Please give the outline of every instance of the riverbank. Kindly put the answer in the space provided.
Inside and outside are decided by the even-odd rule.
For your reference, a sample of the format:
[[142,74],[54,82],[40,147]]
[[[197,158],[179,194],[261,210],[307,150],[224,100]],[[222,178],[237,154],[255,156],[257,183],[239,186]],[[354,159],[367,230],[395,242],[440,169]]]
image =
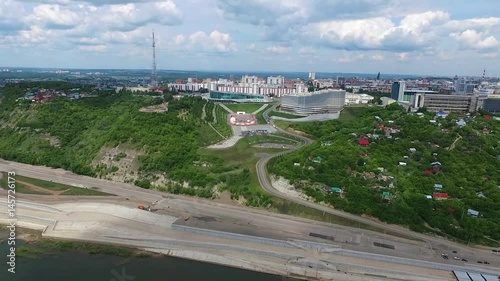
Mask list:
[[[48,238],[43,238],[41,231],[24,228],[17,228],[17,250],[18,265],[15,275],[4,271],[0,272],[0,280],[35,280],[41,276],[50,276],[52,281],[61,281],[72,280],[76,281],[97,280],[111,280],[124,272],[129,277],[139,280],[165,280],[167,275],[169,280],[205,280],[209,281],[230,280],[253,280],[274,281],[283,280],[279,276],[255,272],[168,256],[162,254],[135,248],[91,243]],[[5,240],[9,232],[4,226],[0,226],[0,249],[2,253],[8,249]]]

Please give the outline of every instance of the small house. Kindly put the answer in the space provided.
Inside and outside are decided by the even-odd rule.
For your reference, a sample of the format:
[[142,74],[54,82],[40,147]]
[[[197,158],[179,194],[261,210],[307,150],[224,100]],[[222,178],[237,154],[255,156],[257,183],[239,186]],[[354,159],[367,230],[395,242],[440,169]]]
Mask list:
[[391,193],[387,191],[383,191],[385,192],[382,192],[382,198],[385,200],[390,200],[391,198]]
[[425,195],[426,199],[432,199],[432,196],[430,195]]
[[439,117],[443,118],[447,117],[448,114],[447,113],[443,111],[440,111],[436,113],[436,116]]
[[330,191],[336,193],[341,193],[342,191],[340,187],[332,187],[331,186]]
[[433,194],[433,198],[437,200],[445,200],[449,198],[449,197],[448,193],[444,193],[434,192]]
[[443,187],[443,185],[439,184],[434,184],[435,191],[436,190],[441,190]]
[[462,119],[461,119],[456,123],[459,128],[461,128],[465,126],[466,124],[466,122]]
[[473,217],[477,217],[479,216],[479,212],[472,209],[468,209],[467,212],[468,215]]
[[425,170],[425,174],[428,175],[432,175],[433,174],[431,170]]
[[407,163],[405,162],[399,162],[398,165],[402,167],[408,166],[407,165]]
[[298,162],[294,163],[294,166],[300,166],[300,163],[296,163]]
[[317,163],[321,163],[322,159],[323,160],[321,156],[318,156],[312,160],[313,162]]
[[416,148],[409,148],[409,151],[413,153],[417,152],[416,151]]
[[434,162],[433,162],[429,165],[434,166],[441,166],[442,164],[440,162],[436,161]]
[[362,139],[358,140],[358,143],[359,145],[364,147],[369,146],[370,143],[368,139]]
[[480,198],[487,198],[484,194],[483,192],[480,192],[476,195]]

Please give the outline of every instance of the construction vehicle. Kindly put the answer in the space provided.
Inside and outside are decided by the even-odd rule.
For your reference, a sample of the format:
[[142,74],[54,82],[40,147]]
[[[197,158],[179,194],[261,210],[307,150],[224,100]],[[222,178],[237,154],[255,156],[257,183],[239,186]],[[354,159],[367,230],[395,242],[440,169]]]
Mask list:
[[150,206],[144,207],[146,206],[140,205],[137,207],[142,210],[151,211],[151,210]]

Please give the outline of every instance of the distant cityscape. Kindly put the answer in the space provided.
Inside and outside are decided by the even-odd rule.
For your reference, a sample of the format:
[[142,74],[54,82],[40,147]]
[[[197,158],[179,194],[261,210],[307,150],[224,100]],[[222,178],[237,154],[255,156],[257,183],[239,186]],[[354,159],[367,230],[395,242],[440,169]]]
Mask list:
[[[477,77],[399,77],[395,75],[373,74],[364,74],[306,73],[254,73],[250,74],[185,71],[160,71],[156,73],[158,86],[152,87],[151,72],[144,70],[76,70],[0,68],[0,87],[8,83],[15,83],[25,81],[64,81],[84,85],[91,85],[100,90],[106,89],[118,91],[122,89],[139,92],[155,91],[160,92],[166,89],[178,93],[201,93],[208,98],[218,102],[269,102],[269,97],[282,99],[282,110],[298,114],[324,114],[339,113],[346,104],[365,104],[374,102],[373,93],[384,96],[380,99],[383,106],[396,102],[415,112],[421,107],[436,112],[473,112],[481,109],[494,113],[500,112],[500,78],[483,76]],[[47,100],[47,98],[28,96],[37,101]],[[71,92],[74,97],[79,92]]]

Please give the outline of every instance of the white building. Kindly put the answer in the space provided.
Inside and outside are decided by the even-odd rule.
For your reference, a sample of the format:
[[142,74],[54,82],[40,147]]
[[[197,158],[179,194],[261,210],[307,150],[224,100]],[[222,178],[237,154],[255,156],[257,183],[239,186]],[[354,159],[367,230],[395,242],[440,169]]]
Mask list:
[[244,84],[249,84],[258,83],[260,81],[259,77],[255,76],[243,75],[241,79],[241,83]]
[[366,104],[374,99],[374,97],[366,94],[362,94],[348,93],[346,92],[345,96],[345,100],[346,104]]
[[267,79],[267,84],[270,85],[275,85],[281,87],[283,87],[284,83],[284,77],[280,75],[281,76],[269,76]]
[[343,108],[345,104],[345,90],[322,90],[317,92],[298,94],[286,95],[282,97],[281,104],[281,110],[305,115],[333,113],[339,113]]
[[309,79],[311,80],[315,80],[316,79],[315,76],[315,72],[309,72]]

